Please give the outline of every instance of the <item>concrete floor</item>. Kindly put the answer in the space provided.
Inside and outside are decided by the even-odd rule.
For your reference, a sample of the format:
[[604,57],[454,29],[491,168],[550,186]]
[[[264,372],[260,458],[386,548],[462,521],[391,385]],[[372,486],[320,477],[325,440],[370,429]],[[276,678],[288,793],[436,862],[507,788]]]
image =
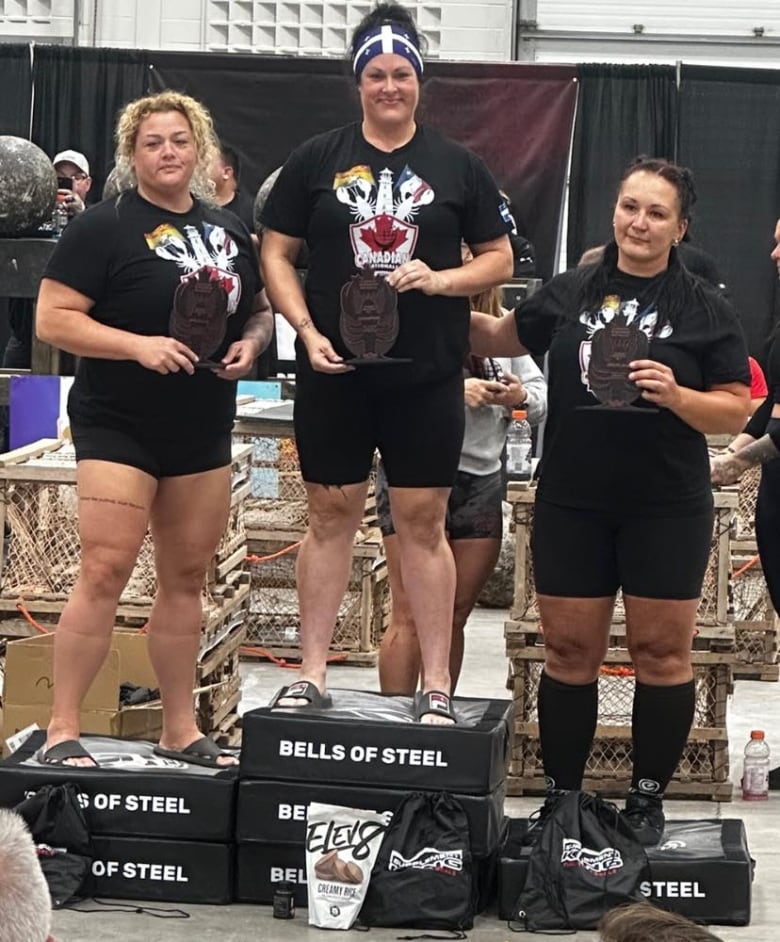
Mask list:
[[[136,903],[126,903],[129,912],[88,914],[65,911],[55,913],[53,931],[58,942],[133,940],[164,940],[168,942],[247,942],[253,940],[333,940],[334,932],[308,928],[306,910],[299,910],[293,921],[274,920],[269,906],[181,906],[157,904],[161,908],[181,908],[190,914],[188,919],[162,919],[135,912]],[[780,792],[771,793],[769,802],[742,802],[736,789],[731,803],[700,801],[668,801],[667,817],[684,819],[741,816],[745,821],[751,853],[756,860],[752,925],[743,928],[712,927],[723,942],[776,942],[780,926]],[[457,693],[466,696],[507,698],[505,687],[506,671],[503,636],[505,611],[478,609],[469,621],[463,677]],[[780,684],[738,681],[728,710],[732,781],[740,779],[742,750],[752,728],[764,728],[773,751],[773,766],[780,764]],[[243,709],[264,705],[279,686],[289,683],[295,672],[264,663],[243,663]],[[379,689],[375,669],[335,665],[330,671],[329,685],[334,688]],[[505,923],[491,913],[478,917],[467,937],[474,942],[505,942],[511,936]],[[511,816],[525,817],[539,806],[538,798],[507,799],[506,813]],[[413,932],[394,930],[371,930],[369,937],[388,941]],[[583,942],[598,938],[595,932],[580,932]]]

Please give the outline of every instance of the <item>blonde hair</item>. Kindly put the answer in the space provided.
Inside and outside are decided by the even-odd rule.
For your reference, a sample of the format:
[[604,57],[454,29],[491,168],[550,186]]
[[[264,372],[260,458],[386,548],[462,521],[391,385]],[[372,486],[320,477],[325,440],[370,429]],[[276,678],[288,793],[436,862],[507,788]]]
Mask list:
[[134,185],[137,181],[132,162],[138,133],[142,121],[152,114],[174,112],[182,114],[190,125],[196,150],[196,164],[190,184],[190,189],[197,197],[210,203],[214,202],[215,188],[210,176],[210,166],[220,151],[211,116],[205,107],[194,98],[175,91],[166,90],[159,93],[134,100],[125,106],[119,118],[115,133],[116,143],[115,164],[118,175],[131,177]]
[[496,317],[501,317],[504,315],[503,302],[503,294],[500,286],[496,286],[471,297],[470,302],[470,306],[471,310],[487,314]]

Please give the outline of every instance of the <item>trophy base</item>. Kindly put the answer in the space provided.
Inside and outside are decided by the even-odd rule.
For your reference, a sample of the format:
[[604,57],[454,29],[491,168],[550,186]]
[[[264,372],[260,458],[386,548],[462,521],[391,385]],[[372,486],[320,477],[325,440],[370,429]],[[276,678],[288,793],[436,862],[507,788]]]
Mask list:
[[345,364],[355,367],[366,366],[379,366],[405,364],[413,362],[412,358],[400,358],[388,357],[381,355],[367,357],[356,357],[344,360]]
[[225,364],[215,361],[202,359],[193,364],[195,369],[218,370],[222,370],[225,368]]
[[656,413],[660,411],[657,407],[641,407],[630,405],[614,405],[598,404],[600,405],[582,406],[575,407],[576,410],[585,410],[635,413],[650,414]]

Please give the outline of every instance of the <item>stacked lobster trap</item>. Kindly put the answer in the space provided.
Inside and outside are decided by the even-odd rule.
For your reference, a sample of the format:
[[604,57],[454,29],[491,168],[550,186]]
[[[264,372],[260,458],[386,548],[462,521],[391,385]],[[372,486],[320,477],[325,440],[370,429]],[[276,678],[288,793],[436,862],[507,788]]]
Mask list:
[[755,509],[761,473],[760,467],[752,467],[743,474],[737,486],[738,500],[732,539],[730,544],[731,564],[730,599],[735,630],[735,659],[734,675],[736,679],[776,681],[780,678],[780,666],[777,661],[780,630],[777,617],[770,598],[757,550],[755,531]]
[[[263,423],[261,433],[254,427],[252,408],[244,405],[234,426],[234,440],[251,447],[251,486],[245,513],[250,581],[250,593],[245,654],[264,657],[295,658],[300,656],[300,619],[295,570],[298,552],[308,524],[306,493],[301,474],[291,419],[272,431]],[[340,606],[330,647],[331,656],[352,664],[372,666],[376,663],[379,642],[389,620],[389,592],[383,547],[376,521],[374,478],[372,474],[363,519],[355,539],[348,587]]]
[[[670,796],[731,800],[726,718],[734,660],[734,627],[730,624],[729,575],[729,542],[731,523],[737,504],[736,492],[715,492],[715,521],[711,550],[699,607],[692,656],[696,691],[694,723],[681,761],[667,792]],[[538,686],[544,659],[544,636],[536,601],[530,542],[534,513],[535,487],[510,487],[507,498],[513,506],[516,547],[515,589],[511,618],[505,625],[506,650],[509,661],[509,685],[515,704],[515,725],[508,787],[509,795],[543,794],[545,790],[536,706]],[[635,680],[626,642],[625,613],[621,597],[617,597],[608,652],[599,677],[599,708],[597,728],[582,787],[610,796],[626,794],[631,780],[631,717]]]
[[[0,456],[0,514],[6,535],[0,553],[0,612],[17,614],[20,610],[46,627],[53,627],[74,586],[80,565],[75,453],[70,443],[54,439],[45,439]],[[197,676],[196,706],[206,733],[217,733],[227,742],[234,738],[238,720],[239,680],[237,651],[243,640],[250,593],[244,515],[245,503],[250,491],[250,447],[234,445],[232,455],[231,500],[228,524],[210,564],[202,592],[203,618]],[[157,586],[152,539],[147,533],[133,571],[119,601],[116,618],[117,626],[142,628],[148,620]]]

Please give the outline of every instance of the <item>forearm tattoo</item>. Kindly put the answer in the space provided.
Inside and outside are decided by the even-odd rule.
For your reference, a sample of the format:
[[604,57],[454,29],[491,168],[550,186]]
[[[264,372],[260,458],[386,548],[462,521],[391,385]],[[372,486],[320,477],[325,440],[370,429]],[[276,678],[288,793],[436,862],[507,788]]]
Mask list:
[[780,457],[780,453],[769,435],[764,435],[753,443],[739,450],[737,453],[738,458],[743,460],[750,466],[760,465],[776,458]]
[[305,317],[299,322],[298,327],[298,331],[301,331],[305,329],[310,326],[312,322],[310,317]]

